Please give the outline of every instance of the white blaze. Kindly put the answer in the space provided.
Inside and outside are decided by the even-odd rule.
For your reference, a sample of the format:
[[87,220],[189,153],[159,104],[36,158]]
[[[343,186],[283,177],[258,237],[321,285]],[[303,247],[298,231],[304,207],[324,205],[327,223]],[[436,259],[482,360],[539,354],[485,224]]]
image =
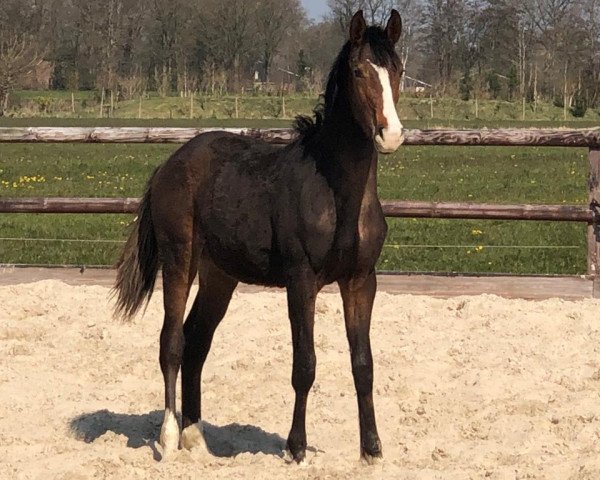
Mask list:
[[377,73],[382,87],[383,107],[383,114],[387,121],[387,125],[382,132],[376,132],[375,140],[378,150],[382,153],[390,153],[395,151],[402,143],[404,139],[403,134],[403,127],[398,116],[394,102],[390,79],[388,70],[369,61],[371,65]]

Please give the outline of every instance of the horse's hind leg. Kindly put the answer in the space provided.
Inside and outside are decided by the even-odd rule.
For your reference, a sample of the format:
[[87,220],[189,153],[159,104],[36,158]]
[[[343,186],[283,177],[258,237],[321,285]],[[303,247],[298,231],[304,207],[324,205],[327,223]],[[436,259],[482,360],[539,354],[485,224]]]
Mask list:
[[202,434],[201,415],[201,377],[203,366],[208,355],[215,330],[225,315],[233,293],[237,285],[237,281],[224,273],[208,260],[201,260],[199,282],[200,288],[189,315],[184,325],[185,344],[182,367],[182,425],[183,429],[181,443],[184,448],[204,447],[204,439]]
[[192,259],[191,237],[189,242],[165,242],[159,247],[161,252],[163,281],[165,317],[160,337],[160,363],[165,385],[165,415],[160,436],[160,442],[163,448],[163,458],[167,457],[179,448],[179,428],[176,418],[176,382],[183,354],[184,340],[182,325],[185,309],[190,287],[196,272],[196,266]]

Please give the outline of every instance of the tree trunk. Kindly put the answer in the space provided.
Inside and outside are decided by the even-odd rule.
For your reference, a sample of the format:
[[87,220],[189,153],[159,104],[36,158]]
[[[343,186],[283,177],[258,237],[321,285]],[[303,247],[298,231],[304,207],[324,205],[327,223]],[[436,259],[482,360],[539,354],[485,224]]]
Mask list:
[[525,96],[526,70],[526,55],[525,36],[525,32],[524,28],[521,28],[519,38],[519,69],[520,87],[520,91],[521,97]]
[[0,117],[3,117],[8,107],[8,89],[4,87],[0,86]]
[[535,65],[534,82],[534,89],[533,93],[534,107],[534,113],[537,114],[538,93],[537,87],[538,77],[538,71],[537,64]]
[[235,92],[237,93],[239,92],[240,80],[240,58],[239,54],[236,53],[234,60],[234,80],[233,87]]

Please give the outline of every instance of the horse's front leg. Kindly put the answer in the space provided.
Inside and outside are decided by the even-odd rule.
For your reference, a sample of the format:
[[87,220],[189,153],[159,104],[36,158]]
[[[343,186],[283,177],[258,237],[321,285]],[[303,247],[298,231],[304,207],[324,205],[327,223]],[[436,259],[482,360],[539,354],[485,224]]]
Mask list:
[[367,463],[371,464],[382,457],[381,443],[377,431],[372,394],[373,382],[373,365],[369,334],[372,309],[376,291],[376,277],[373,270],[367,277],[350,279],[339,282],[340,290],[343,298],[345,321],[351,356],[352,371],[357,395],[359,414],[360,438],[361,456]]
[[314,347],[314,318],[317,289],[315,277],[311,269],[308,267],[299,269],[290,276],[287,287],[287,293],[289,316],[291,323],[293,350],[293,363],[292,384],[295,391],[295,402],[292,425],[287,442],[287,448],[295,461],[299,463],[304,460],[307,446],[305,421],[307,400],[309,391],[313,384],[315,377],[316,359]]

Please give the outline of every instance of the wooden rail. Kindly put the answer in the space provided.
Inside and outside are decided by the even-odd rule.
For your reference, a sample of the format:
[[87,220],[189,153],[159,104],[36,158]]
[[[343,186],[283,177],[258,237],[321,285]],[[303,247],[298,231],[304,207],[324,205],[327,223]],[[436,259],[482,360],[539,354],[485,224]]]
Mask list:
[[54,197],[29,197],[25,198],[0,198],[0,213],[36,213],[59,214],[129,214],[136,213],[139,207],[140,199],[136,198],[76,198]]
[[[533,205],[529,204],[509,205],[470,203],[447,203],[389,200],[382,202],[384,213],[387,217],[404,218],[486,219],[507,220],[525,220],[581,222],[591,224],[594,219],[594,212],[588,207],[573,205]],[[72,198],[50,197],[28,197],[26,198],[0,198],[0,213],[50,213],[79,214],[83,213],[92,214],[129,214],[137,212],[140,200],[136,198]]]
[[[116,127],[90,128],[68,127],[41,127],[7,128],[0,128],[0,143],[183,143],[202,133],[217,131],[224,131],[254,138],[258,138],[274,144],[288,144],[297,136],[293,129],[212,128],[166,128],[156,127],[144,128]],[[548,146],[600,148],[600,129],[581,129],[573,130],[551,129],[499,129],[461,130],[438,129],[434,130],[405,130],[405,145],[486,146]]]
[[590,223],[594,222],[594,213],[588,206],[566,205],[538,205],[524,204],[510,205],[475,203],[424,202],[402,201],[395,200],[393,201],[382,201],[383,210],[387,217],[431,218],[456,219],[511,220],[560,221]]

